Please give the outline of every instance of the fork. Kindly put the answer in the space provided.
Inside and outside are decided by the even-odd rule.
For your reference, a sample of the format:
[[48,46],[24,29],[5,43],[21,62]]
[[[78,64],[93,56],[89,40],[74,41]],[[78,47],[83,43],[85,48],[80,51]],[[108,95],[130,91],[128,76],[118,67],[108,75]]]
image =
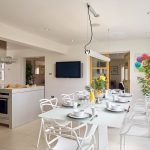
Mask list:
[[90,122],[91,121],[96,117],[98,117],[98,114],[94,115],[90,118]]

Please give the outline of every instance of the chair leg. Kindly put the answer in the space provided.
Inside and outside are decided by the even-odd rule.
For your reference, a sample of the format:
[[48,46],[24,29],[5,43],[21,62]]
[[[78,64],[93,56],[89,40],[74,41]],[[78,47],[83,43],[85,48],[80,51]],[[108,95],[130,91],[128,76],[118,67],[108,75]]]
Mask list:
[[50,150],[47,146],[46,150]]
[[42,121],[41,123],[39,133],[37,144],[37,146],[36,150],[38,150],[40,141],[42,128]]
[[94,145],[93,144],[87,149],[90,150],[94,150]]
[[123,142],[124,146],[124,150],[125,150],[125,135],[124,138],[124,144]]
[[[73,127],[72,122],[72,121],[69,123],[71,129]],[[73,132],[71,130],[71,135],[73,135]]]
[[94,144],[92,147],[92,150],[94,150]]
[[120,150],[125,150],[125,136],[124,135],[120,135]]
[[122,135],[120,135],[120,150],[122,150]]

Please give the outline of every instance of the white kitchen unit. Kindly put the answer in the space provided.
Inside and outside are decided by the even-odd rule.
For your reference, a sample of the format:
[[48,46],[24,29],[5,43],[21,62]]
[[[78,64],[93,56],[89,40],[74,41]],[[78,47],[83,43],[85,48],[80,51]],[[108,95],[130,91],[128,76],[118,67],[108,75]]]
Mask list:
[[0,123],[7,124],[9,125],[9,128],[14,128],[29,122],[34,120],[38,118],[39,117],[37,117],[40,112],[39,101],[40,99],[44,98],[44,86],[34,86],[36,87],[23,88],[5,89],[0,89],[0,105],[1,103],[0,110]]

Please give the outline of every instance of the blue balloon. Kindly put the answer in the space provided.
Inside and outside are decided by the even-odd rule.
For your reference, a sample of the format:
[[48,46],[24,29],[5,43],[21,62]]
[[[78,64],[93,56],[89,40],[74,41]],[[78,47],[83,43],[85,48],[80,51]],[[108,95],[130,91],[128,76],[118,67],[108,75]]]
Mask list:
[[141,66],[141,63],[140,62],[136,62],[135,65],[135,66],[138,70]]

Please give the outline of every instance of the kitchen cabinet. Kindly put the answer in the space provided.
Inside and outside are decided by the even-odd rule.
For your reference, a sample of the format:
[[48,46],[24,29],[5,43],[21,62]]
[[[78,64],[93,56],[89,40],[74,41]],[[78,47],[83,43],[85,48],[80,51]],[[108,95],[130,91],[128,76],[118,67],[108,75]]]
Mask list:
[[6,112],[1,111],[0,116],[0,123],[5,124],[6,124],[10,127],[8,128],[14,128],[20,126],[24,124],[32,121],[38,118],[38,114],[40,114],[39,100],[44,98],[44,86],[34,86],[36,87],[22,88],[4,89],[0,89],[0,100],[4,99],[5,98],[7,103],[7,107]]

